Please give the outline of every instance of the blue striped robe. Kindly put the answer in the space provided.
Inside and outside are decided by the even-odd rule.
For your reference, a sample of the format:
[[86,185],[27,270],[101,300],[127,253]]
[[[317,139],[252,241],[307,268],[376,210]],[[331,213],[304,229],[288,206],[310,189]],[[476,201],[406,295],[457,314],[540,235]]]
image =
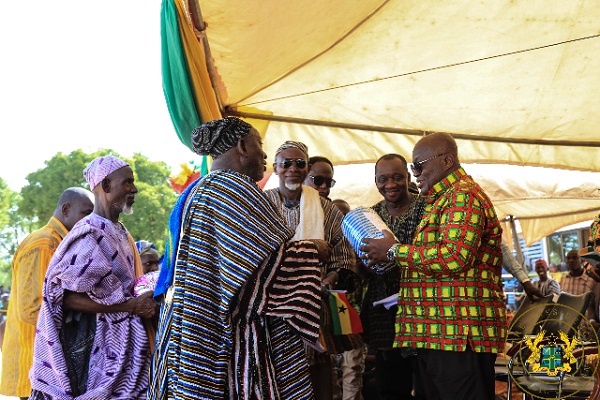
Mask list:
[[194,188],[184,194],[179,233],[173,242],[174,266],[172,281],[172,297],[167,296],[162,308],[150,375],[149,399],[312,399],[313,395],[302,345],[302,338],[314,343],[318,337],[320,302],[320,275],[315,244],[307,241],[287,242],[293,233],[286,225],[278,212],[259,187],[245,175],[229,171],[215,171],[196,182]]

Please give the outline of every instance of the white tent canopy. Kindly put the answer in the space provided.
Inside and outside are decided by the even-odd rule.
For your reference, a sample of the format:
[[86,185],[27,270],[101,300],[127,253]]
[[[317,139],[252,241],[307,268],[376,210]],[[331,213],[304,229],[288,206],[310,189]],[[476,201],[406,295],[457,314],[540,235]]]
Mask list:
[[[501,217],[513,214],[520,222],[528,242],[566,225],[593,218],[600,209],[600,158],[597,150],[600,145],[600,91],[598,85],[600,74],[600,1],[519,0],[471,1],[333,0],[325,1],[189,0],[190,21],[204,21],[207,29],[197,34],[203,45],[214,92],[223,113],[266,121],[264,143],[271,162],[276,148],[287,139],[306,142],[312,155],[325,155],[334,162],[338,183],[331,196],[346,198],[353,206],[371,204],[379,199],[373,184],[373,163],[383,154],[397,152],[410,159],[413,146],[425,132],[448,132],[457,139],[461,161],[466,164],[495,164],[507,169],[467,168],[489,193]],[[531,169],[525,167],[552,167],[568,171]]]

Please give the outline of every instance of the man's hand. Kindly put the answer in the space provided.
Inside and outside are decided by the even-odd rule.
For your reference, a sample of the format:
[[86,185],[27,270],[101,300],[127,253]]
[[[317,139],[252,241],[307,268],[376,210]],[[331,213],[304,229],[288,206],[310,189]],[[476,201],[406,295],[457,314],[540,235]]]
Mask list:
[[388,263],[387,252],[392,245],[396,244],[396,241],[392,233],[386,230],[382,230],[384,238],[378,239],[367,238],[363,239],[364,245],[360,246],[359,249],[367,254],[360,257],[369,261],[368,266],[369,268],[379,263]]
[[339,280],[339,274],[335,271],[330,271],[322,281],[322,285],[327,287],[330,291],[331,290],[335,289]]
[[599,282],[600,282],[600,275],[597,269],[594,267],[588,264],[585,269],[585,273],[593,279],[594,281]]
[[539,298],[545,297],[541,292],[531,281],[527,281],[522,283],[523,288],[527,295],[530,300],[533,301],[535,296]]
[[319,262],[325,264],[329,259],[331,255],[333,250],[333,246],[328,242],[320,239],[312,239],[311,241],[317,246]]
[[153,291],[148,291],[137,297],[131,300],[130,299],[132,309],[131,311],[132,313],[144,318],[151,318],[157,313],[158,309],[158,304],[154,301],[153,296]]

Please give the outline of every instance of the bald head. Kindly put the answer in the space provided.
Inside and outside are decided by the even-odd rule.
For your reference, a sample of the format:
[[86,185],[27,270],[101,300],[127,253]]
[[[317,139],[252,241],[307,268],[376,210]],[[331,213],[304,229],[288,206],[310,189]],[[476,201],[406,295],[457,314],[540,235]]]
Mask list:
[[338,208],[342,213],[344,215],[346,215],[351,210],[348,202],[342,199],[336,199],[332,201]]
[[94,196],[92,192],[86,189],[79,187],[70,187],[63,192],[59,198],[58,203],[53,215],[56,218],[64,225],[67,230],[71,230],[74,225],[82,218],[92,213],[94,208]]
[[458,152],[456,143],[452,136],[446,133],[440,133],[438,132],[424,137],[417,142],[413,150],[413,163],[411,167],[414,176],[418,187],[423,194],[427,194],[432,187],[453,172],[460,168],[460,163],[458,157]]
[[419,140],[415,146],[416,149],[418,145],[419,146],[424,146],[430,149],[438,154],[443,154],[443,153],[452,155],[458,164],[458,150],[456,142],[450,134],[441,132],[437,132],[426,136]]

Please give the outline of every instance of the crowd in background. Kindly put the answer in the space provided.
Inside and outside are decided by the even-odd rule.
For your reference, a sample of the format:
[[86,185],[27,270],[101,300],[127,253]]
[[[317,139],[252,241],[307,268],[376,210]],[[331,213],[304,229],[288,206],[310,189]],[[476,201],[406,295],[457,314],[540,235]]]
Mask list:
[[[359,210],[351,210],[347,199],[330,199],[330,190],[335,184],[333,163],[325,156],[314,154],[301,142],[285,141],[274,154],[273,168],[280,185],[264,192],[257,184],[265,174],[267,157],[258,131],[244,121],[231,117],[205,123],[191,133],[195,153],[213,157],[211,173],[190,185],[180,196],[170,217],[168,243],[163,256],[152,243],[130,235],[118,216],[132,213],[137,189],[131,165],[114,156],[96,158],[82,171],[90,189],[66,188],[48,225],[26,237],[14,255],[12,292],[0,288],[2,322],[8,318],[0,393],[30,399],[155,399],[188,398],[365,400],[404,399],[494,399],[494,361],[503,348],[508,316],[528,297],[592,291],[596,298],[586,314],[594,329],[599,329],[600,276],[582,261],[575,248],[567,253],[564,273],[542,259],[535,262],[536,279],[501,248],[501,228],[490,199],[460,165],[456,143],[450,135],[438,133],[423,137],[413,149],[411,165],[401,154],[383,154],[375,164],[374,183],[384,199],[368,208],[385,227],[382,236],[364,238],[357,250],[343,228]],[[348,307],[360,314],[361,332],[336,334],[336,312],[344,313]],[[330,307],[333,291],[344,291],[348,302],[337,310]],[[599,246],[596,219],[589,244]],[[502,273],[513,274],[511,279],[503,280]]]

